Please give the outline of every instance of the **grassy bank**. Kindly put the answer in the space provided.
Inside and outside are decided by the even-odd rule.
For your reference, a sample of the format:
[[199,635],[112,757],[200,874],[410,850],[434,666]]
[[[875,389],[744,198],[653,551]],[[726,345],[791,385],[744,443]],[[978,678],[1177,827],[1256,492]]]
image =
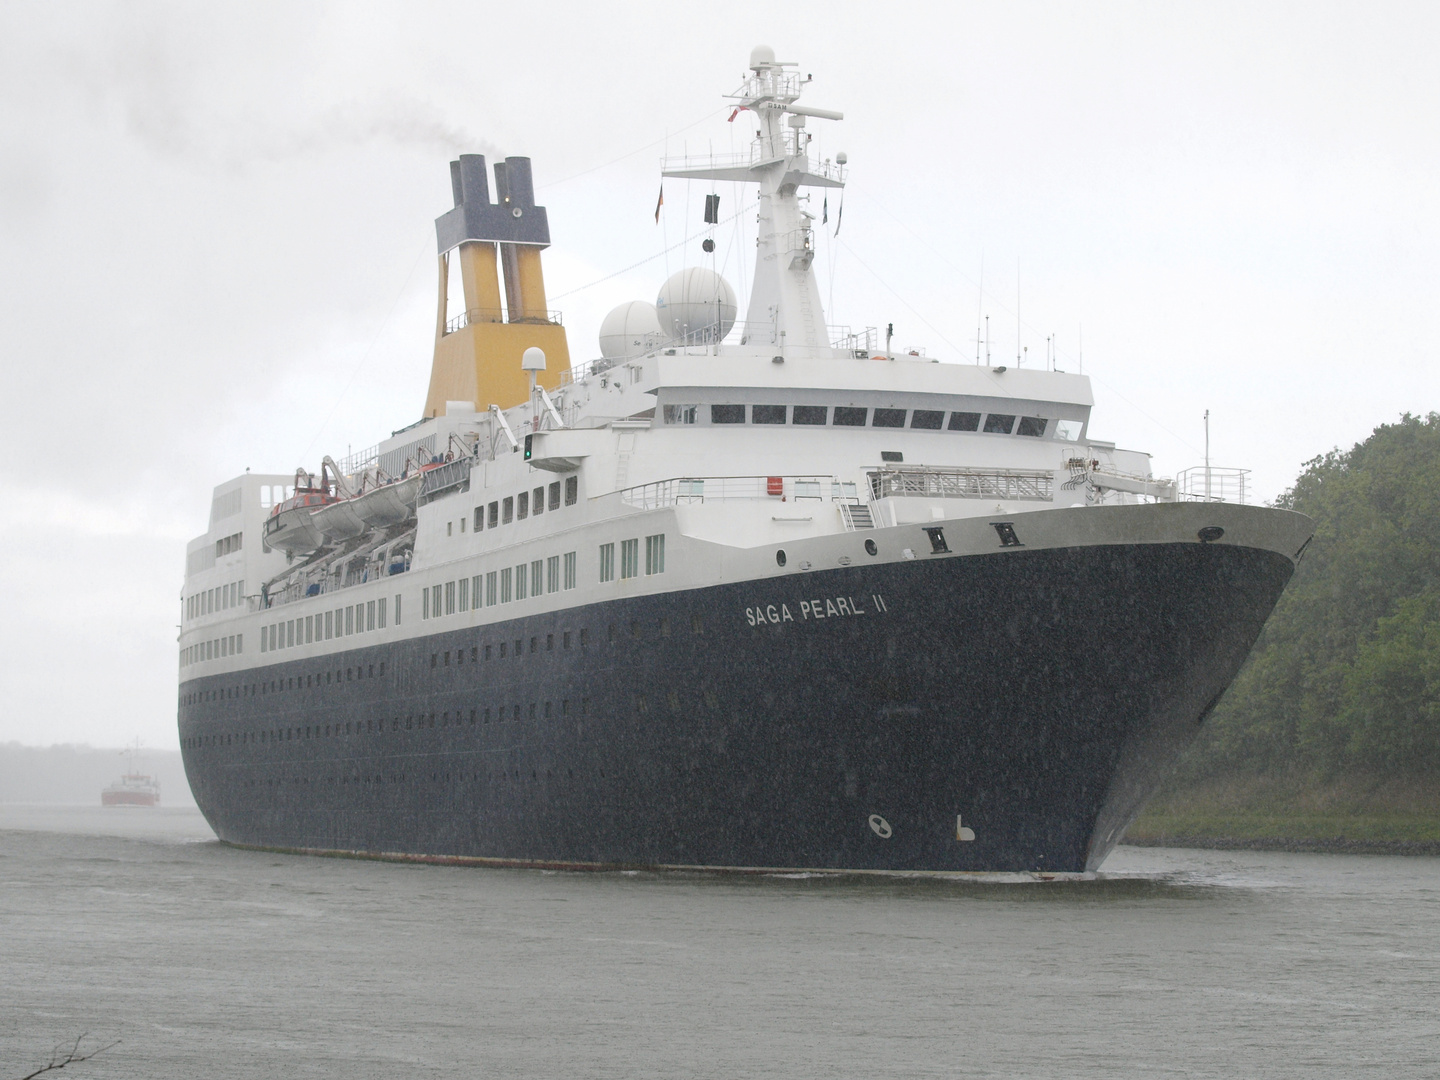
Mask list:
[[1353,777],[1319,781],[1308,776],[1230,778],[1168,788],[1159,793],[1126,834],[1125,842],[1134,844],[1315,851],[1440,854],[1440,785],[1425,782]]

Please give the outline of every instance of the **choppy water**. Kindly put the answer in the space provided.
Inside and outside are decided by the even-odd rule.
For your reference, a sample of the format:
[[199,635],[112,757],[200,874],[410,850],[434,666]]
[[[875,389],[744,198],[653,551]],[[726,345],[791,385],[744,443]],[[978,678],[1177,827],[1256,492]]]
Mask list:
[[1249,1077],[1435,1076],[1440,1065],[1440,860],[1120,848],[1098,880],[1063,883],[554,873],[415,866],[259,854],[221,847],[196,812],[0,807],[0,1080],[23,1075],[45,1061],[52,1044],[86,1031],[123,1043],[64,1077],[464,1076]]

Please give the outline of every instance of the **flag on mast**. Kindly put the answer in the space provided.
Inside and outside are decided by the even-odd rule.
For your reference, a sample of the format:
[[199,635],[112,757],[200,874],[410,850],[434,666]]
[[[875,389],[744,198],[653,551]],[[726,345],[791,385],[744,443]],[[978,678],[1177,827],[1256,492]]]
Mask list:
[[657,225],[659,223],[660,213],[663,206],[663,179],[660,186],[659,195],[655,211],[655,221]]
[[837,226],[833,235],[837,236],[841,226],[843,217],[843,191],[842,191],[840,204],[837,210]]
[[822,224],[828,223],[828,191],[824,197],[822,208]]

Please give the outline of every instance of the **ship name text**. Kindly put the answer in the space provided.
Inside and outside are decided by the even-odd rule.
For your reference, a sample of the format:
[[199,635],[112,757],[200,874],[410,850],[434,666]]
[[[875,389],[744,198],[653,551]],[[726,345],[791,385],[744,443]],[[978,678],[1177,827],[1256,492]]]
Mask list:
[[797,605],[798,617],[786,603],[772,604],[745,608],[745,616],[750,627],[772,623],[820,621],[827,618],[858,617],[873,613],[882,613],[887,610],[881,597],[876,595],[871,597],[872,607],[868,610],[852,597],[841,596],[802,600]]

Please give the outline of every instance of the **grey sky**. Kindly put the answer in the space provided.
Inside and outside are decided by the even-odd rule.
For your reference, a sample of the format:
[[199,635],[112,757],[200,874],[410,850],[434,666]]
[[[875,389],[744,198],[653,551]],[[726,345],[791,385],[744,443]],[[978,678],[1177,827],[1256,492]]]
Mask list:
[[[844,124],[810,123],[826,153],[847,150],[852,168],[842,233],[817,259],[834,324],[896,326],[897,344],[973,361],[977,306],[989,315],[995,362],[1014,362],[1017,261],[1025,344],[1038,364],[1053,331],[1063,367],[1074,371],[1083,323],[1085,372],[1096,379],[1095,435],[1153,453],[1160,474],[1198,463],[1207,406],[1216,463],[1252,467],[1261,497],[1274,497],[1307,458],[1363,437],[1375,424],[1440,405],[1435,353],[1440,256],[1440,38],[1433,4],[784,4],[576,4],[214,5],[9,3],[0,7],[0,329],[5,619],[0,619],[0,741],[175,744],[175,636],[185,540],[204,530],[211,486],[246,469],[283,471],[370,444],[418,416],[426,390],[434,321],[433,219],[450,205],[447,161],[458,151],[529,155],[553,231],[546,285],[556,297],[652,255],[697,229],[704,187],[667,184],[664,224],[653,222],[659,155],[745,144],[718,95],[737,86],[751,46],[763,41],[816,76],[805,101],[847,112]],[[682,251],[560,300],[576,361],[593,356],[599,318],[622,299],[648,298],[687,255]],[[745,240],[725,238],[730,280]],[[739,208],[727,185],[722,217]]]

